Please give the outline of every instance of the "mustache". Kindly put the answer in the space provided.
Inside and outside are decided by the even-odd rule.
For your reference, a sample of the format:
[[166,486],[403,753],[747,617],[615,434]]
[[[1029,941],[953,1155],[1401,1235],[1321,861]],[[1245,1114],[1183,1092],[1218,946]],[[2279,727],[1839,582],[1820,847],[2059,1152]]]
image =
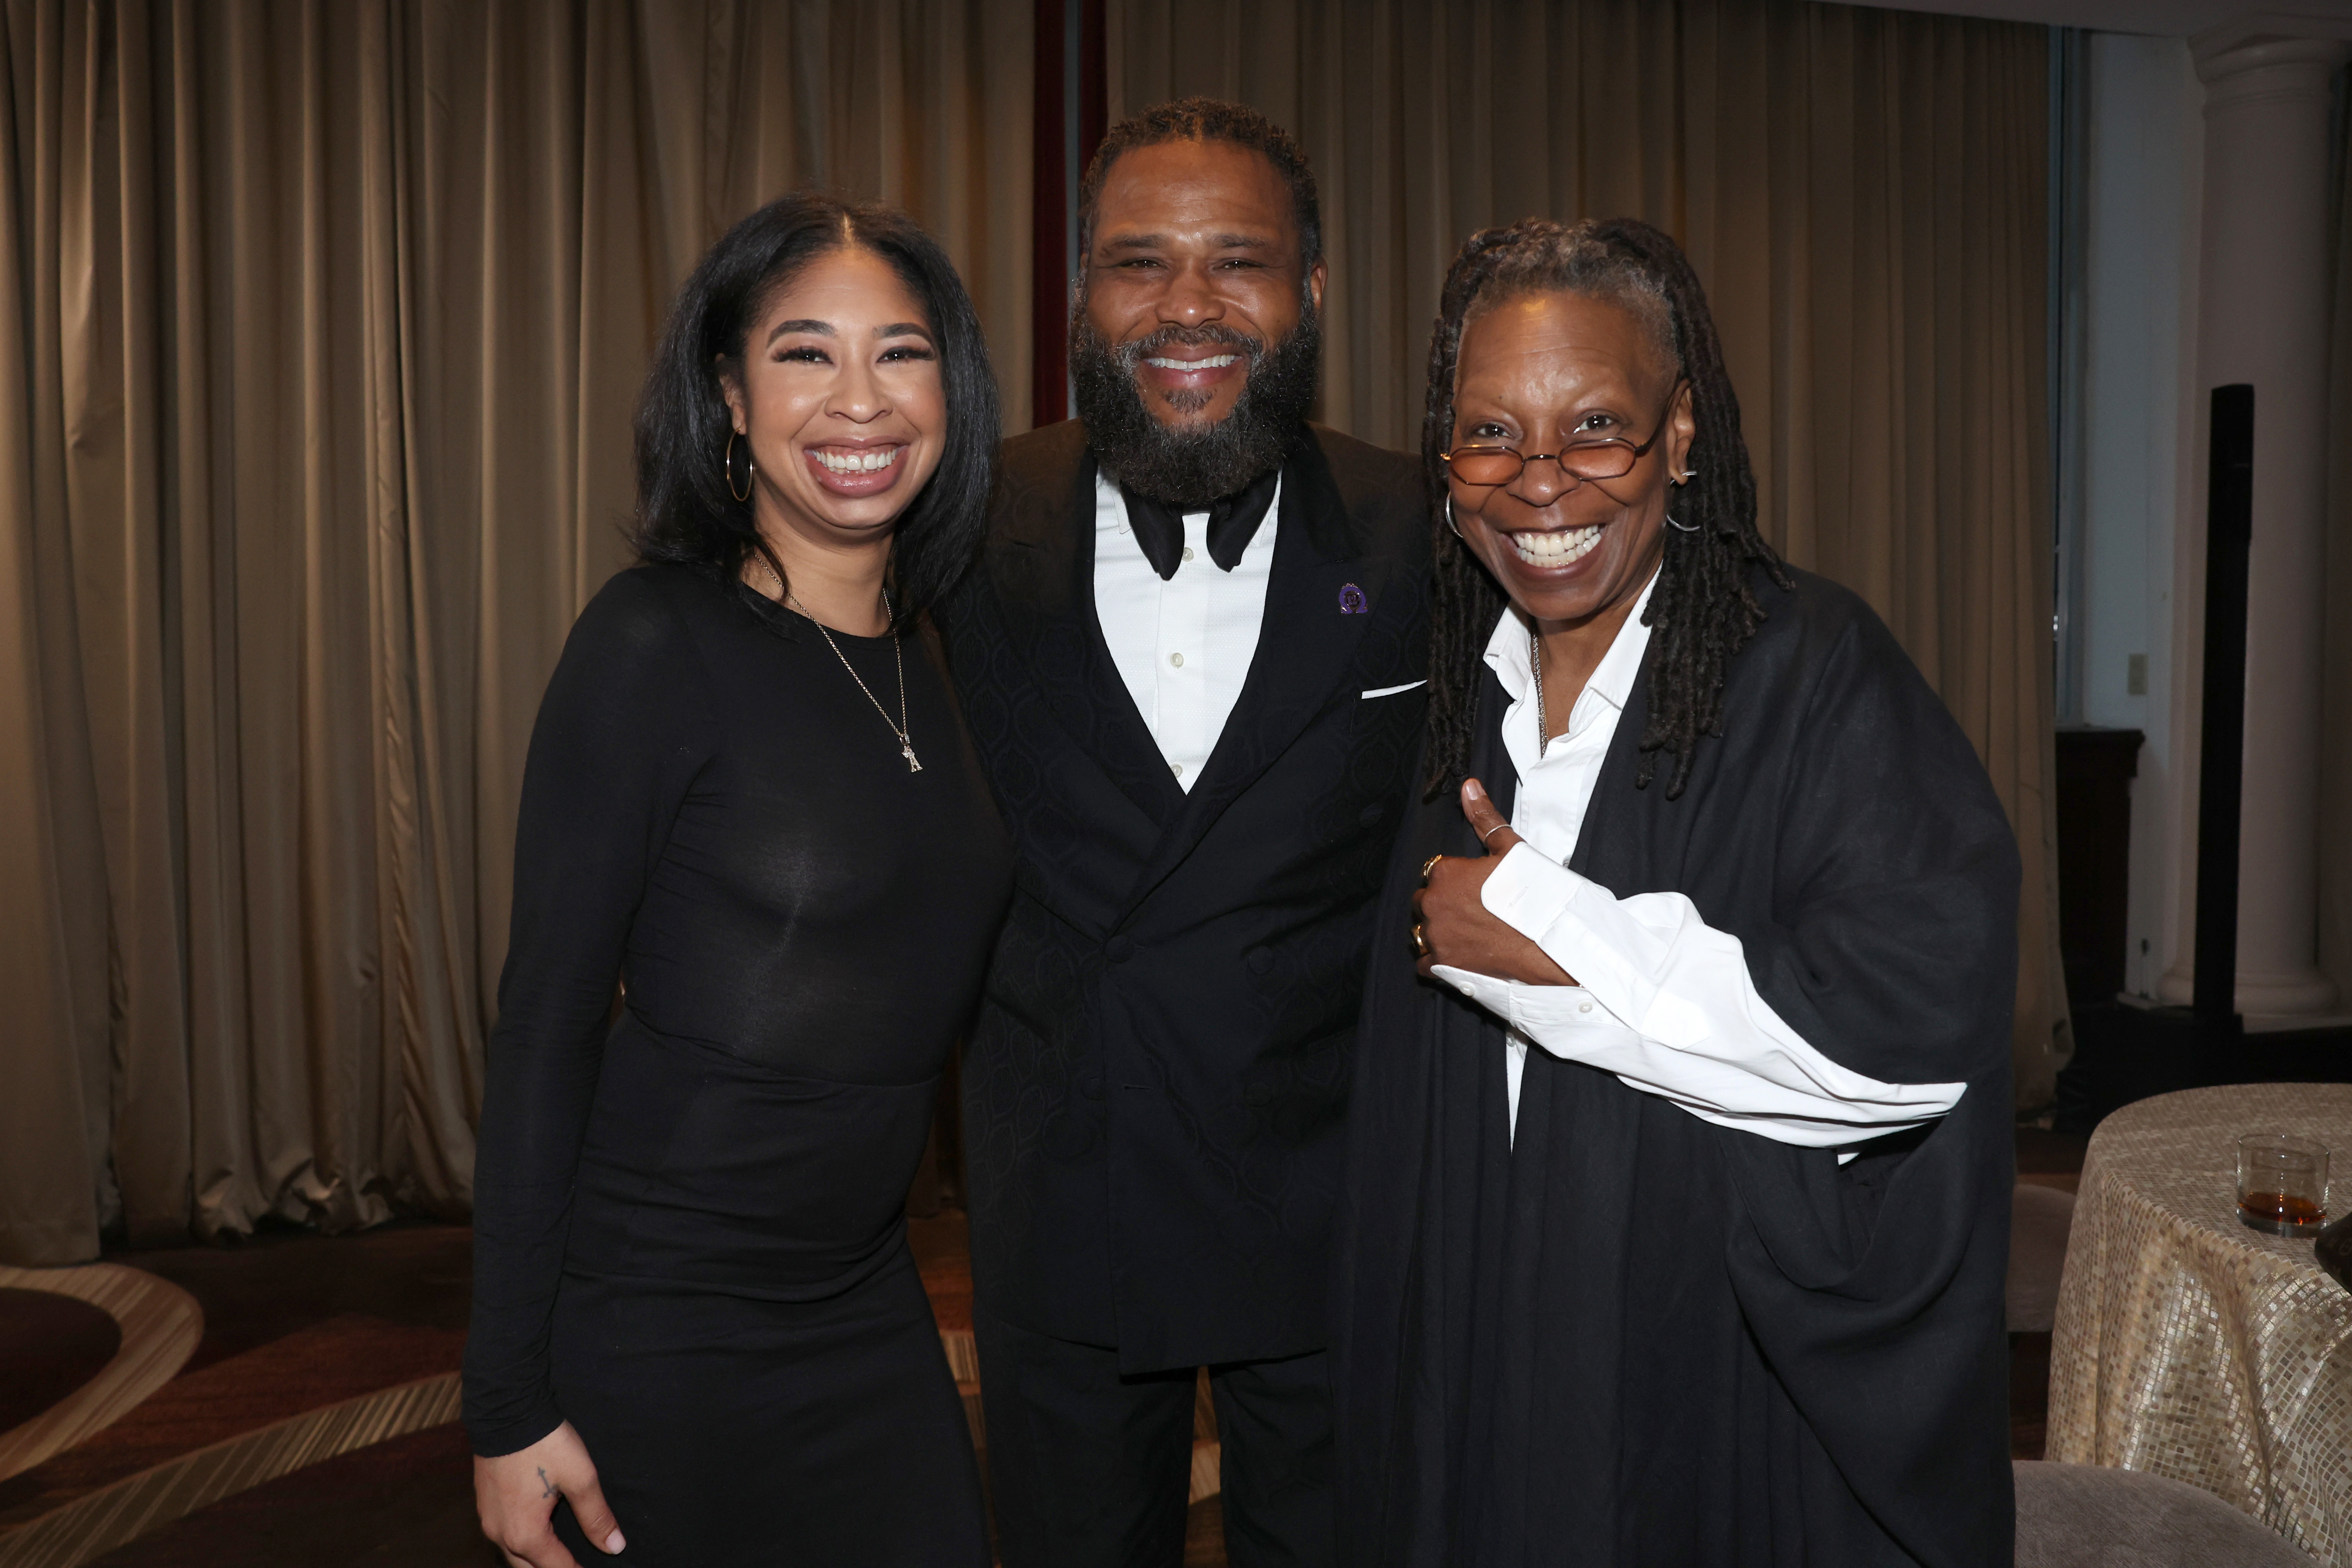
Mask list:
[[1189,327],[1177,323],[1167,323],[1142,337],[1112,348],[1112,357],[1130,375],[1137,372],[1144,360],[1176,347],[1226,349],[1246,357],[1253,371],[1266,353],[1267,346],[1262,339],[1214,322]]

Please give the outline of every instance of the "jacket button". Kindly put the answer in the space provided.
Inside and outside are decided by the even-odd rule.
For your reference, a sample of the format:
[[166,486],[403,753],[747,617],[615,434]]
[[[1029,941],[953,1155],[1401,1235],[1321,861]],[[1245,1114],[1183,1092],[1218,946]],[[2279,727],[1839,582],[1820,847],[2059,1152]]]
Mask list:
[[1136,947],[1131,940],[1124,934],[1116,934],[1108,941],[1104,948],[1105,956],[1112,963],[1123,963],[1132,956]]
[[1384,815],[1384,807],[1379,803],[1367,804],[1360,812],[1359,820],[1360,825],[1369,828],[1380,822]]
[[1089,1072],[1080,1076],[1076,1084],[1081,1095],[1091,1100],[1100,1100],[1103,1096],[1103,1080],[1099,1072]]
[[1249,950],[1245,956],[1245,963],[1252,972],[1260,975],[1265,975],[1273,966],[1273,955],[1269,948],[1260,944]]

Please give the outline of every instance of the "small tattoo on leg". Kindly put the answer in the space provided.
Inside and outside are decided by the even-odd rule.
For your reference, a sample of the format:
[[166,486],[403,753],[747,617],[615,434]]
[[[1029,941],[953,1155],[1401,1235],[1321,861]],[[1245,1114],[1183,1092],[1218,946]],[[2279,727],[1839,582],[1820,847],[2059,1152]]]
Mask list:
[[536,1470],[542,1484],[543,1490],[542,1495],[543,1499],[552,1499],[558,1496],[558,1490],[552,1485],[544,1468],[541,1467]]

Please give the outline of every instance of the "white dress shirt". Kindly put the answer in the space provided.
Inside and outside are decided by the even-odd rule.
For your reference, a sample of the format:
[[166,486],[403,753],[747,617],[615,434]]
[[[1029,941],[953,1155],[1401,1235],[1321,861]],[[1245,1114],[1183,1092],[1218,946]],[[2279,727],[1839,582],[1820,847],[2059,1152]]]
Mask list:
[[1207,510],[1182,515],[1184,543],[1176,573],[1163,582],[1135,538],[1122,495],[1113,480],[1097,474],[1094,584],[1097,615],[1112,659],[1179,785],[1188,793],[1202,770],[1242,691],[1259,640],[1282,501],[1279,479],[1261,523],[1232,572],[1219,569],[1207,548]]
[[1610,1072],[1632,1088],[1664,1097],[1706,1121],[1802,1147],[1837,1147],[1922,1123],[1949,1111],[1965,1084],[1885,1084],[1832,1062],[1791,1029],[1757,992],[1738,939],[1706,924],[1685,895],[1664,891],[1620,899],[1564,866],[1574,851],[1598,775],[1642,663],[1651,629],[1643,624],[1654,576],[1570,712],[1568,732],[1539,752],[1528,628],[1507,608],[1485,655],[1512,702],[1502,719],[1502,739],[1518,775],[1512,825],[1524,839],[1488,877],[1481,895],[1486,909],[1534,942],[1580,984],[1561,987],[1506,981],[1441,964],[1433,971],[1508,1026],[1507,1091],[1513,1132],[1528,1044]]

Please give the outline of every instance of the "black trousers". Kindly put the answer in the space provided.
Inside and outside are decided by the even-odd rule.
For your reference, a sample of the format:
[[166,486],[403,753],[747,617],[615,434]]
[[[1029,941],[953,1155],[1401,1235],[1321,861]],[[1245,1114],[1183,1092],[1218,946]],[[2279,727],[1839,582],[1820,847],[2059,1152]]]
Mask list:
[[[974,1313],[986,1430],[986,1463],[1003,1568],[1178,1568],[1183,1556],[1195,1395],[1194,1369],[1122,1377],[1115,1350],[1056,1339],[1012,1326],[977,1307]],[[1209,1368],[1222,1452],[1222,1510],[1228,1560],[1236,1568],[1330,1568],[1336,1563],[1329,1358],[1319,1352],[1281,1360]]]

